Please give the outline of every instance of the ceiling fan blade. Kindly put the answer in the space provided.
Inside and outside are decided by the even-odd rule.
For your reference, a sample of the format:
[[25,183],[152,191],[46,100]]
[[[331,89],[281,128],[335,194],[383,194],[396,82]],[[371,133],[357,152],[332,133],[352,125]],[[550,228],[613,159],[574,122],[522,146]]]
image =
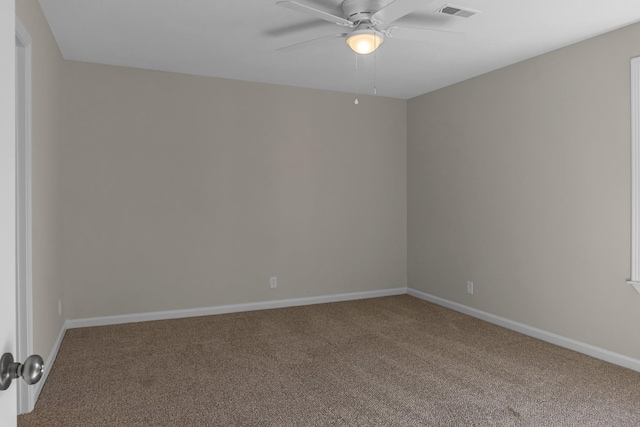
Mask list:
[[319,43],[335,38],[345,38],[349,33],[338,33],[330,35],[321,37],[301,42],[291,45],[283,47],[276,49],[276,51],[281,52],[287,52],[298,49],[307,47],[311,45]]
[[372,15],[372,18],[374,22],[382,24],[389,24],[406,15],[420,8],[422,8],[432,2],[428,0],[394,0]]
[[354,23],[336,15],[330,13],[302,3],[297,1],[287,0],[282,1],[277,1],[276,4],[283,7],[293,10],[309,14],[314,16],[320,19],[331,22],[335,24],[350,27],[355,27]]
[[420,27],[391,26],[384,31],[389,37],[408,40],[431,43],[447,43],[460,41],[466,39],[468,36],[464,33]]

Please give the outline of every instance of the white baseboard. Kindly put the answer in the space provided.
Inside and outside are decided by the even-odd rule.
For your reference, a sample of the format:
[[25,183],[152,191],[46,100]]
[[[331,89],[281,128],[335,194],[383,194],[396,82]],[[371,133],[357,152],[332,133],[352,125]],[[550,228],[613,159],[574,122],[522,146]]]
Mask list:
[[340,294],[303,298],[290,299],[218,306],[189,309],[142,313],[68,320],[65,325],[68,329],[75,328],[111,325],[129,323],[203,316],[279,308],[337,302],[397,295],[406,294],[408,289],[406,287],[381,290]]
[[47,358],[44,363],[45,369],[41,380],[37,383],[35,387],[30,387],[29,392],[31,395],[29,401],[29,406],[28,411],[31,412],[34,408],[38,398],[47,379],[51,368],[53,365],[56,358],[66,331],[68,329],[66,323],[62,327],[60,332],[48,357]]
[[582,353],[601,360],[640,372],[640,360],[636,359],[604,349],[536,328],[476,309],[410,288],[407,288],[407,293],[418,298],[428,301],[509,329],[550,343],[565,348]]

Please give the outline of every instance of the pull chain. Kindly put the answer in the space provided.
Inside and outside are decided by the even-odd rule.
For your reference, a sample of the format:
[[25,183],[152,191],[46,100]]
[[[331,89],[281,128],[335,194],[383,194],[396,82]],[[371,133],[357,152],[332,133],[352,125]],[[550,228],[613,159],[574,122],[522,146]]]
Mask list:
[[[377,63],[377,50],[378,49],[374,50],[374,58],[373,77],[373,94],[376,95],[377,95],[376,79]],[[375,31],[373,34],[374,38],[375,36]]]
[[374,53],[374,71],[373,69],[374,74],[373,89],[373,94],[376,95],[377,95],[376,81],[376,75],[377,57],[377,49]]
[[[355,57],[355,68],[356,86],[356,94],[358,91],[358,55],[356,52]],[[356,97],[354,103],[356,105],[360,104],[359,103],[357,96]]]

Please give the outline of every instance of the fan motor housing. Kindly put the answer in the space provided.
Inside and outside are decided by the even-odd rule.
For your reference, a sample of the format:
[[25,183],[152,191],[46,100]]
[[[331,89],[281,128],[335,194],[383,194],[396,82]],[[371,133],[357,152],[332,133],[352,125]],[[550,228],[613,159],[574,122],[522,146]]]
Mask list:
[[344,0],[342,6],[346,19],[352,22],[366,21],[370,21],[373,14],[384,7],[388,1],[380,0]]

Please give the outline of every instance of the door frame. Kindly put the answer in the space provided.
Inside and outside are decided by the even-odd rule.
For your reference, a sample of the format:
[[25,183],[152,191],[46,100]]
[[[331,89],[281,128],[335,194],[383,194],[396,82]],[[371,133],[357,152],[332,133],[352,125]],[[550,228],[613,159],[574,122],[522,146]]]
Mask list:
[[[32,286],[32,128],[31,37],[21,21],[16,17],[16,177],[16,264],[17,269],[16,288],[17,338],[16,360],[23,361],[33,353],[33,309]],[[35,390],[22,381],[17,381],[17,408],[18,414],[31,412],[35,405]]]

